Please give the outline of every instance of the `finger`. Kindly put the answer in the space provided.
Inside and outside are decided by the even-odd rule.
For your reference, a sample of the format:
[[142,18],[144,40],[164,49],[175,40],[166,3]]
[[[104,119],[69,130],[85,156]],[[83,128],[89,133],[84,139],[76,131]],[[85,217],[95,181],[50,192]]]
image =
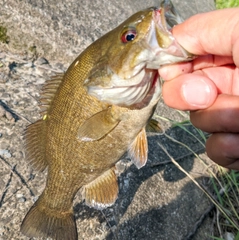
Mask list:
[[205,76],[214,82],[218,90],[218,93],[231,94],[235,94],[233,95],[239,94],[239,87],[237,87],[237,83],[239,84],[238,78],[239,80],[238,69],[233,65],[226,65],[228,66],[214,67],[207,67],[204,69],[193,72],[196,74]]
[[220,133],[216,133],[211,135],[207,141],[206,146],[206,150],[209,157],[210,158],[218,164],[225,167],[239,170],[239,147],[238,149],[239,141],[239,134]]
[[192,63],[193,63],[193,71],[201,69],[213,67],[217,67],[227,65],[234,65],[234,62],[232,57],[231,56],[225,57],[227,56],[222,56],[214,55],[208,54],[210,55],[206,55],[200,56],[194,59]]
[[175,108],[181,110],[192,110],[203,109],[207,108],[212,105],[215,100],[217,96],[217,89],[215,85],[211,80],[206,77],[202,75],[194,74],[184,74],[171,81],[168,81],[164,83],[162,91],[164,102],[170,107]]
[[181,24],[177,25],[173,28],[173,34],[179,43],[188,51],[194,54],[198,55],[202,55],[211,54],[225,56],[235,56],[234,60],[237,66],[239,66],[239,57],[237,53],[239,52],[239,9],[237,8],[226,9],[214,11],[207,13],[198,14],[191,17],[185,21]]
[[215,101],[212,106],[204,110],[200,110],[196,111],[190,113],[190,118],[193,125],[202,130],[208,132],[224,132],[237,133],[239,130],[239,96],[228,95],[224,94],[220,94]]
[[235,69],[234,63],[232,57],[226,57],[211,55],[206,55],[204,56],[200,56],[190,62],[186,62],[169,65],[164,66],[159,69],[159,74],[165,81],[170,80],[180,75],[202,69],[207,68],[213,67],[214,68],[217,66],[229,65],[230,63]]
[[165,66],[159,69],[159,75],[165,80],[170,80],[182,74],[184,74],[192,72],[193,68],[193,66],[192,62],[185,62],[181,63],[170,65]]

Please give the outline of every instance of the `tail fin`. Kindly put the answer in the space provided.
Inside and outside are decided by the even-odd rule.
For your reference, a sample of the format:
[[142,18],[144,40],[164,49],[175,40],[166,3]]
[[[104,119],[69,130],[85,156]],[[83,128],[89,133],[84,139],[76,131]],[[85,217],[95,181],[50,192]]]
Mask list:
[[29,237],[50,237],[56,240],[78,240],[75,220],[72,212],[63,213],[50,210],[50,209],[39,207],[36,202],[29,211],[25,217],[21,226],[21,232],[25,235]]

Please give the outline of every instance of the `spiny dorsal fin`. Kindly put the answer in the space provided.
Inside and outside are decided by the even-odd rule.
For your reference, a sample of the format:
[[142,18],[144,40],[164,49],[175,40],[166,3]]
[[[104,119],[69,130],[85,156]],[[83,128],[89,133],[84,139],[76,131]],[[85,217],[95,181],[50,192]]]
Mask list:
[[46,168],[48,164],[46,159],[45,156],[45,136],[46,130],[45,121],[41,120],[39,120],[34,123],[28,126],[26,130],[24,135],[25,143],[26,160],[35,170],[42,171]]
[[111,168],[104,173],[92,182],[84,186],[83,197],[84,195],[86,205],[93,207],[97,209],[103,209],[110,206],[114,204],[117,198],[119,189],[118,188],[118,184],[116,175],[114,169],[116,168]]
[[42,91],[40,99],[40,103],[41,113],[43,117],[47,112],[52,101],[61,83],[64,76],[64,73],[60,73],[52,77],[48,80],[46,82],[42,89]]
[[129,157],[130,155],[131,160],[136,166],[139,169],[145,165],[147,161],[148,155],[148,146],[146,132],[144,127],[139,133],[135,139],[129,147],[128,151]]

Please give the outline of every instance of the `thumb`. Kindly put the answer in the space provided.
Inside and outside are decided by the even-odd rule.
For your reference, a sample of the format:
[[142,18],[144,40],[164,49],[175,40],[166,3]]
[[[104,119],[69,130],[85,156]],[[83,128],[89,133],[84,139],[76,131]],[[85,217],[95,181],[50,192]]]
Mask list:
[[205,76],[192,73],[181,75],[177,77],[170,81],[166,81],[163,86],[162,92],[164,101],[169,107],[175,108],[181,110],[193,110],[204,109],[212,105],[215,100],[217,96],[217,88],[214,82]]

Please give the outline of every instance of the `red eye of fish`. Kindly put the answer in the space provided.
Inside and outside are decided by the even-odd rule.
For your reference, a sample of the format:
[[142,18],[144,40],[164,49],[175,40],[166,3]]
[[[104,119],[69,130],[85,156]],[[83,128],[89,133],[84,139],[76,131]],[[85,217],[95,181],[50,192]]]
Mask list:
[[137,34],[135,29],[132,29],[128,30],[122,34],[121,39],[122,42],[125,43],[129,42],[134,40]]

